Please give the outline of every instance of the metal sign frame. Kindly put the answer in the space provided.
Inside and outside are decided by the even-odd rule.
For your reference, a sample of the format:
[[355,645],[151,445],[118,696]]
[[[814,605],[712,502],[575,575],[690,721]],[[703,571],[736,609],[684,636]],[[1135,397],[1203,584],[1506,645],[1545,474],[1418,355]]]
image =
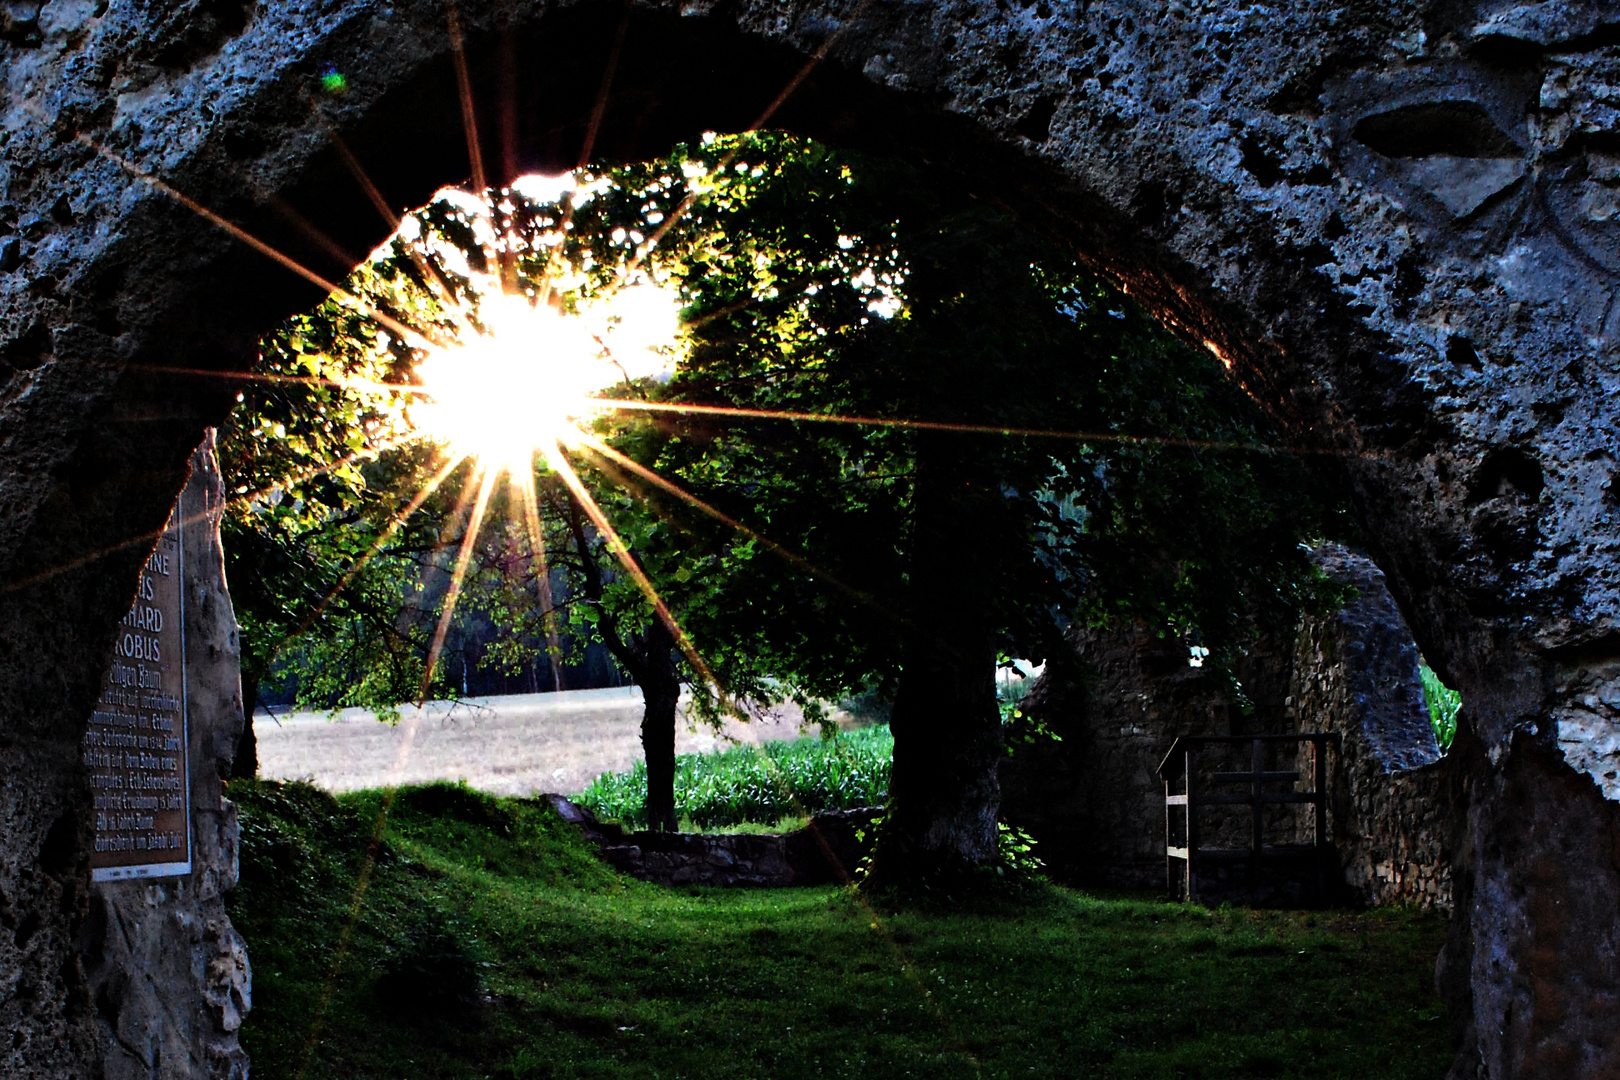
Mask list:
[[174,538],[176,587],[178,595],[178,630],[179,652],[177,663],[179,679],[179,771],[183,798],[184,856],[181,860],[96,866],[98,851],[91,852],[91,877],[96,883],[190,875],[192,870],[194,849],[191,796],[189,714],[186,636],[186,597],[185,492],[181,491],[172,513],[171,527],[164,530],[165,538],[172,532]]

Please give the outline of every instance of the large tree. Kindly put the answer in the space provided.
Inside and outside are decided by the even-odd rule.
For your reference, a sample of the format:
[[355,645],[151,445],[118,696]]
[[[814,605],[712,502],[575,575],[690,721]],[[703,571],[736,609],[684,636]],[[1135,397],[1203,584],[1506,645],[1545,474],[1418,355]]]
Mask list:
[[[731,407],[754,415],[666,414],[641,458],[721,512],[806,559],[786,566],[756,558],[704,582],[709,599],[691,607],[688,628],[707,653],[754,648],[799,686],[830,695],[876,679],[893,688],[895,749],[891,804],[878,866],[898,877],[981,864],[996,858],[997,764],[1003,749],[993,681],[998,656],[1039,657],[1058,645],[1066,620],[1140,615],[1223,658],[1244,647],[1261,619],[1287,620],[1324,592],[1299,543],[1327,528],[1311,477],[1296,457],[1274,449],[1278,434],[1210,354],[1176,339],[1123,296],[1078,267],[1074,257],[993,205],[898,164],[770,134],[712,140],[660,162],[619,170],[575,222],[598,267],[614,263],[614,239],[673,220],[662,250],[687,295],[691,350],[662,396],[668,404]],[[784,413],[867,419],[861,425],[778,419]],[[688,511],[689,533],[704,530]]]
[[[533,516],[510,485],[494,485],[481,526],[467,507],[478,498],[482,464],[472,460],[450,469],[455,451],[415,437],[412,413],[414,372],[428,350],[388,326],[391,321],[446,340],[481,329],[476,277],[497,273],[506,287],[534,294],[546,287],[560,308],[577,302],[539,241],[556,223],[561,208],[511,191],[498,205],[449,196],[428,206],[320,307],[285,324],[262,341],[258,379],[248,385],[223,435],[221,462],[236,496],[223,530],[243,640],[245,702],[251,710],[265,681],[279,674],[294,684],[300,706],[330,708],[359,705],[390,717],[403,702],[456,694],[442,661],[467,623],[493,625],[502,636],[483,658],[496,670],[526,667],[545,649],[554,667],[596,639],[644,691],[643,743],[649,766],[647,819],[654,829],[674,828],[674,743],[682,684],[693,677],[672,625],[652,608],[620,560],[642,567],[637,545],[660,525],[581,459],[579,485],[565,484],[544,454],[535,459]],[[758,671],[733,665],[726,685],[770,698]],[[238,751],[239,773],[252,774],[256,757],[250,726]],[[613,511],[612,543],[586,510],[604,505]],[[493,226],[514,243],[493,260],[486,240]],[[652,568],[659,576],[680,577],[666,545]],[[718,696],[707,687],[700,698],[710,719],[720,716]]]
[[[639,407],[605,413],[558,466],[588,479],[565,485],[542,464],[537,477],[556,559],[574,575],[575,625],[592,624],[645,690],[650,821],[671,825],[675,711],[680,679],[716,678],[695,700],[711,718],[735,700],[789,694],[808,704],[877,683],[893,694],[896,744],[891,806],[878,865],[897,878],[978,865],[995,859],[1001,724],[993,693],[998,657],[1044,655],[1069,620],[1139,615],[1221,656],[1244,646],[1257,618],[1292,616],[1319,588],[1298,544],[1325,529],[1308,475],[1293,456],[1266,449],[1277,437],[1211,356],[1176,339],[1060,249],[989,203],[899,164],[772,133],[707,139],[658,161],[578,175],[573,194],[550,200],[508,189],[471,211],[465,198],[437,204],[370,269],[389,308],[427,319],[475,273],[498,273],[505,289],[569,310],[650,271],[676,283],[684,294],[688,349],[671,381],[628,380],[613,392]],[[631,578],[648,576],[703,658],[692,662]],[[371,325],[363,356],[411,354],[408,345]],[[546,606],[535,589],[533,605],[504,604],[513,628]],[[460,256],[424,261],[423,237]],[[616,571],[606,552],[614,535],[619,556],[638,573]],[[591,529],[587,502],[603,506],[602,529]]]
[[[427,446],[400,444],[407,434],[398,396],[359,391],[336,380],[400,381],[411,359],[396,343],[378,337],[369,317],[331,298],[309,314],[290,319],[261,342],[260,377],[247,384],[221,433],[219,456],[230,499],[221,525],[227,572],[241,632],[244,707],[251,716],[278,662],[296,657],[303,703],[391,708],[419,688],[426,645],[421,619],[407,617],[414,600],[410,587],[440,544],[434,513],[399,515],[420,485],[432,453]],[[350,285],[381,303],[404,301],[370,267],[361,267]],[[257,765],[252,723],[248,723],[233,766],[238,775],[253,775]]]

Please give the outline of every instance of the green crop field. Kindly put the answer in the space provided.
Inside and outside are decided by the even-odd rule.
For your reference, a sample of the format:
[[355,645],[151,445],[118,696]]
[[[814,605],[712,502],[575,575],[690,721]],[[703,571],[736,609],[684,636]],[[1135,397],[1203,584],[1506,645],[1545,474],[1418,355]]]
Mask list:
[[[708,830],[753,824],[792,827],[802,824],[807,815],[826,810],[885,804],[894,741],[886,724],[843,733],[832,739],[813,737],[732,748],[718,753],[680,755],[676,761],[676,807],[684,829]],[[631,771],[600,775],[576,800],[601,818],[618,820],[630,826],[645,827],[646,764],[639,761]]]
[[1442,918],[1403,910],[1302,913],[1204,909],[1141,897],[1097,896],[1045,885],[918,910],[878,910],[839,887],[746,891],[667,889],[618,876],[542,802],[496,799],[450,784],[333,797],[307,785],[233,781],[229,791],[242,810],[241,884],[231,896],[231,916],[248,942],[254,975],[254,1008],[241,1031],[257,1078],[753,1078],[1204,1077],[1439,1078],[1448,1064],[1444,1023],[1432,984],[1432,962],[1445,932]]

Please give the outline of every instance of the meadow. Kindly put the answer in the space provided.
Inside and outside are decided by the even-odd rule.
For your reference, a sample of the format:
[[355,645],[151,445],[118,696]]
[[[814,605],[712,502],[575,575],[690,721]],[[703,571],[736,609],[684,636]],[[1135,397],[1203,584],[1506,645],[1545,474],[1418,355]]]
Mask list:
[[841,887],[731,891],[663,888],[619,876],[545,802],[497,798],[448,784],[332,796],[305,783],[232,781],[229,792],[242,811],[241,882],[230,898],[231,917],[249,944],[255,1004],[241,1031],[257,1078],[650,1078],[967,1077],[1439,1078],[1450,1061],[1431,969],[1446,928],[1440,916],[1407,910],[1299,912],[1199,908],[1145,896],[1087,893],[1042,883],[912,909],[879,908]]

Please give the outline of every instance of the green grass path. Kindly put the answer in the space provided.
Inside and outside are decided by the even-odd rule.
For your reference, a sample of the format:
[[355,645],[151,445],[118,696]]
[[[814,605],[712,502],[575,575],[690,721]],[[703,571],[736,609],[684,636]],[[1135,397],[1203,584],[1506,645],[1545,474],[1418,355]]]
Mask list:
[[250,945],[255,1005],[241,1032],[257,1078],[755,1078],[1202,1077],[1440,1078],[1450,1060],[1431,967],[1445,931],[1442,918],[1405,911],[1302,913],[1217,910],[1039,886],[1021,901],[977,902],[966,909],[877,913],[841,889],[668,890],[614,874],[547,806],[441,786],[403,790],[395,800],[347,948],[338,952],[383,794],[368,791],[336,799],[306,785],[232,782],[243,820],[242,883],[231,898],[231,916]]

